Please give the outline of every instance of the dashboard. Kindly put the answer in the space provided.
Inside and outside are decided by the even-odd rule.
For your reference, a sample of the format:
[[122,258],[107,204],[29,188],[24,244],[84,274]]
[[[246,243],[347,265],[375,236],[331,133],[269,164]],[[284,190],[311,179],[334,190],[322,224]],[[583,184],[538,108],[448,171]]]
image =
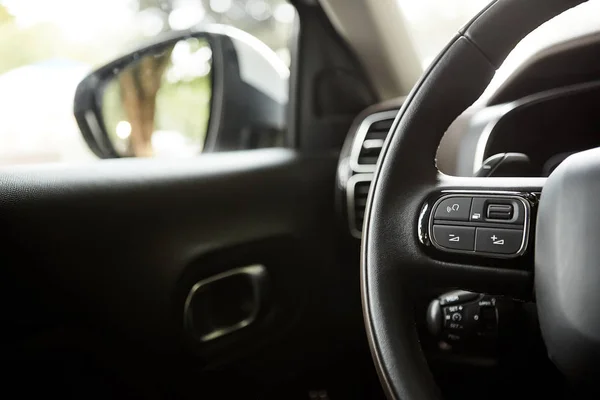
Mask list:
[[547,177],[561,161],[571,154],[600,146],[600,116],[598,112],[600,103],[600,81],[593,81],[549,90],[524,97],[515,101],[485,108],[471,117],[475,122],[461,138],[457,160],[457,175],[467,176],[476,174],[482,167],[487,159],[499,153],[519,153],[527,156],[528,162],[521,163],[521,167],[513,170],[513,176],[524,176]]
[[[600,146],[600,63],[596,55],[600,53],[600,33],[549,47],[525,62],[490,95],[464,112],[449,128],[440,145],[437,157],[438,168],[446,174],[461,176],[546,177],[565,159],[571,154]],[[379,156],[395,117],[402,105],[404,98],[394,100],[372,106],[359,115],[351,127],[340,155],[337,174],[338,204],[350,234],[357,239],[361,236],[365,207],[370,186]]]

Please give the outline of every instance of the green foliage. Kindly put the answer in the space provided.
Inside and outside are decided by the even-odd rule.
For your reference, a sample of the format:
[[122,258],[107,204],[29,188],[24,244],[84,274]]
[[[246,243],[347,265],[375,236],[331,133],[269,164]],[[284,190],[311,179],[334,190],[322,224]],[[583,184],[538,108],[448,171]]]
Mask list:
[[210,74],[205,76],[196,78],[190,81],[182,81],[171,83],[164,79],[156,99],[156,106],[157,114],[155,120],[155,129],[175,131],[188,138],[200,151],[203,146],[207,131],[210,111],[211,89]]
[[53,58],[57,52],[56,46],[61,43],[60,34],[56,27],[49,24],[40,24],[25,30],[21,29],[17,26],[10,19],[5,22],[0,22],[0,53],[0,74],[19,67],[39,62],[46,59]]
[[0,24],[4,24],[11,23],[14,19],[13,17],[1,3],[0,6]]

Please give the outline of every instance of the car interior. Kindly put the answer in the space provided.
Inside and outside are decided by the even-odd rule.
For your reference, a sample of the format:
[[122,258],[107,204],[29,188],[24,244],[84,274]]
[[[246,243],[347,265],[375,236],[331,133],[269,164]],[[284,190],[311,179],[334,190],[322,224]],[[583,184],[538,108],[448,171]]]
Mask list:
[[[422,70],[405,15],[395,2],[375,0],[290,0],[297,14],[290,40],[291,64],[285,67],[265,44],[243,31],[220,24],[172,31],[94,67],[77,85],[71,109],[82,139],[97,160],[89,163],[40,163],[0,166],[1,288],[3,322],[2,385],[5,398],[124,399],[432,399],[595,398],[600,370],[600,268],[600,213],[595,211],[600,193],[600,38],[598,0],[494,0],[481,6]],[[189,118],[201,118],[207,125],[203,147],[186,158],[153,157],[153,125],[164,98],[157,86],[172,68],[169,62],[189,48],[212,59],[205,75],[212,94],[203,113],[181,85],[175,93],[195,107]],[[174,116],[185,107],[179,102],[166,113]]]

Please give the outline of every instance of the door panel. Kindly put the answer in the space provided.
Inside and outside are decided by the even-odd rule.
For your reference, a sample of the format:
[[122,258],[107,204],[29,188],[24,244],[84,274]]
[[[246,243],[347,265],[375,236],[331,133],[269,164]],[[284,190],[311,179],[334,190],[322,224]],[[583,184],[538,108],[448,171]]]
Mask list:
[[[246,358],[250,364],[283,373],[286,362],[299,370],[316,359],[323,363],[336,351],[347,351],[346,343],[353,345],[362,340],[357,271],[346,271],[338,260],[334,197],[335,154],[313,157],[303,157],[290,150],[275,149],[207,155],[198,159],[169,161],[122,159],[77,166],[14,167],[0,170],[0,208],[3,304],[9,330],[20,339],[28,331],[42,329],[47,321],[77,321],[98,331],[126,337],[128,341],[157,354],[200,355],[204,364],[222,364]],[[253,264],[263,264],[269,273],[269,304],[255,324],[207,344],[194,343],[183,331],[183,305],[188,292],[197,281],[224,271]],[[336,335],[341,331],[351,327],[351,333]]]

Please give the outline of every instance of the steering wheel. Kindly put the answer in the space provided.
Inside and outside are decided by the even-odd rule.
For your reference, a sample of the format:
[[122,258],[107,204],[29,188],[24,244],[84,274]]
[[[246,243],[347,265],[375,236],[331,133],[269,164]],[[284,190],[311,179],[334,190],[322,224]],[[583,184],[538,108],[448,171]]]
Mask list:
[[[535,299],[543,338],[550,358],[568,379],[583,383],[600,370],[600,247],[600,214],[597,210],[600,197],[600,149],[583,152],[567,158],[549,178],[471,178],[446,176],[438,171],[435,162],[436,150],[446,129],[455,118],[479,97],[506,56],[525,35],[544,22],[583,1],[579,0],[496,0],[489,5],[457,34],[432,64],[407,99],[395,120],[375,174],[368,204],[361,257],[361,280],[363,309],[370,347],[381,380],[388,397],[395,399],[435,399],[441,397],[420,347],[414,320],[415,293],[428,285]],[[459,195],[472,201],[478,196],[524,200],[528,211],[522,229],[526,251],[498,257],[488,252],[477,252],[478,238],[472,251],[454,252],[435,243],[431,230],[434,220],[434,208],[447,195]],[[461,225],[478,225],[472,218]],[[452,214],[452,206],[441,210]],[[528,258],[529,262],[516,262]],[[509,256],[516,260],[504,260]]]

